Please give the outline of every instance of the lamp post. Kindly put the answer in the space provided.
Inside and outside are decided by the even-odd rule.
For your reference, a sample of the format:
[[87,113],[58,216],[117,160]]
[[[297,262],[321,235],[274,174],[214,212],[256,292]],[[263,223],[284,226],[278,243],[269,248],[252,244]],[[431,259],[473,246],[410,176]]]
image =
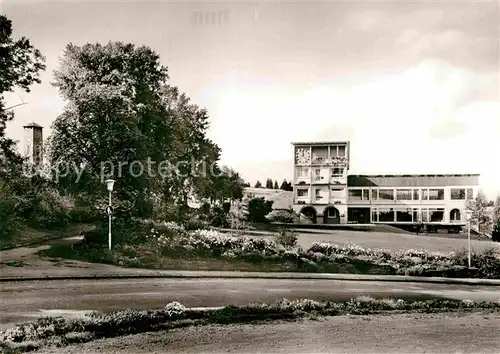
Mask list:
[[112,210],[111,197],[113,189],[114,184],[115,180],[109,179],[105,181],[109,195],[109,204],[107,209],[108,219],[109,224],[108,225],[108,243],[109,249],[110,251],[112,247],[111,244],[111,228]]
[[468,232],[468,267],[471,268],[471,224],[472,211],[468,209],[467,209],[466,213]]

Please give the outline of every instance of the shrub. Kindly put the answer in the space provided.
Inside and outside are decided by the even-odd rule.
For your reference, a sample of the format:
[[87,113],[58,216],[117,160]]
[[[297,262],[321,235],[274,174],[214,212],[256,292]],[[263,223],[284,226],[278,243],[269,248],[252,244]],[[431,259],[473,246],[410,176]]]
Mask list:
[[218,207],[214,207],[211,211],[209,219],[210,221],[210,225],[216,227],[228,228],[230,225],[228,218],[228,215],[222,208]]
[[243,230],[248,228],[246,221],[248,217],[248,213],[244,205],[241,201],[234,201],[231,206],[229,213],[229,217],[230,225],[231,229]]
[[197,217],[193,217],[184,222],[185,228],[187,230],[193,230],[206,229],[209,225],[209,223]]
[[10,241],[16,234],[20,226],[20,219],[16,213],[16,209],[17,204],[14,196],[12,192],[3,182],[0,186],[0,241]]
[[500,221],[498,221],[493,229],[492,234],[492,240],[498,242],[500,242]]
[[299,221],[299,217],[292,212],[294,211],[282,210],[273,210],[265,217],[271,222],[292,223],[300,222]]
[[307,299],[288,300],[283,299],[273,303],[252,303],[241,306],[228,306],[223,308],[203,310],[195,309],[188,309],[181,304],[176,302],[168,304],[164,309],[150,310],[135,310],[129,309],[108,313],[93,313],[66,319],[49,317],[30,322],[19,324],[0,333],[0,349],[4,349],[8,352],[18,349],[28,350],[45,345],[66,345],[73,342],[83,342],[95,339],[176,328],[202,324],[217,323],[239,323],[260,320],[283,319],[294,319],[302,317],[307,314],[326,315],[357,315],[372,314],[396,311],[402,311],[432,313],[445,311],[500,310],[499,302],[476,302],[469,300],[448,300],[436,299],[420,301],[415,301],[400,299],[376,299],[369,297],[363,296],[346,301],[318,301]]
[[343,261],[353,262],[358,261],[363,261],[373,265],[389,266],[399,274],[426,276],[469,277],[500,278],[500,260],[496,250],[493,248],[478,252],[473,252],[471,257],[472,265],[476,270],[468,270],[467,251],[463,250],[449,253],[431,252],[424,250],[403,250],[398,252],[392,253],[386,250],[378,249],[371,250],[355,245],[349,244],[342,246],[334,244],[322,243],[314,243],[307,252],[307,256],[312,260]]
[[278,232],[275,238],[276,243],[281,245],[285,247],[286,249],[290,249],[296,247],[298,242],[298,238],[295,232],[296,231],[285,229],[287,228],[281,228]]
[[34,207],[33,213],[28,222],[34,226],[40,226],[49,228],[63,226],[67,225],[69,223],[72,210],[74,206],[74,200],[70,197],[61,195],[56,189],[47,189],[41,193],[35,202],[37,202]]
[[103,215],[100,214],[92,201],[88,198],[82,197],[80,196],[75,198],[74,206],[70,213],[70,217],[71,221],[76,222],[85,222],[89,223],[97,221],[101,219]]
[[248,203],[248,221],[253,222],[268,222],[268,219],[266,217],[272,210],[273,201],[265,200],[264,196],[259,198],[255,198],[251,199]]
[[200,219],[208,221],[210,216],[211,208],[211,204],[207,202],[204,202],[198,210],[198,214],[200,218]]
[[182,233],[186,231],[186,228],[182,225],[172,221],[168,222],[158,223],[153,223],[153,227],[158,230],[163,231],[169,231],[175,233]]
[[[145,243],[152,227],[152,225],[145,224],[139,220],[130,218],[129,220],[119,219],[113,220],[112,227],[112,246],[124,244],[132,245],[136,245]],[[76,245],[75,248],[101,248],[108,245],[108,229],[109,227],[107,219],[96,225],[94,229],[83,234],[84,240]]]
[[247,254],[258,253],[262,255],[272,255],[276,254],[276,243],[268,239],[261,238],[241,237],[237,237],[214,230],[197,230],[184,234],[180,234],[174,241],[171,236],[156,230],[151,236],[157,243],[158,247],[165,247],[169,250],[178,247],[195,252],[200,254],[218,256],[228,254],[241,256]]

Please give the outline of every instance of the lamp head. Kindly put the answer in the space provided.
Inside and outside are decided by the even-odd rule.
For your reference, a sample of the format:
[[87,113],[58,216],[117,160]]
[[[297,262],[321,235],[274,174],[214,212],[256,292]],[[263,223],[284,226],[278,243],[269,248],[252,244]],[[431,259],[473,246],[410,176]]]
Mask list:
[[107,189],[109,192],[113,191],[113,188],[115,181],[111,179],[109,179],[105,181],[107,188]]

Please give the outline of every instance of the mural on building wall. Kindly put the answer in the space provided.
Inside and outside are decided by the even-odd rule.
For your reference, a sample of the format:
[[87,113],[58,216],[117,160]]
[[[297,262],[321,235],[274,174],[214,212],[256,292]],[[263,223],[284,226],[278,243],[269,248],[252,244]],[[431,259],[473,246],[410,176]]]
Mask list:
[[303,165],[310,164],[311,160],[311,153],[309,148],[297,148],[296,153],[296,163],[299,164]]

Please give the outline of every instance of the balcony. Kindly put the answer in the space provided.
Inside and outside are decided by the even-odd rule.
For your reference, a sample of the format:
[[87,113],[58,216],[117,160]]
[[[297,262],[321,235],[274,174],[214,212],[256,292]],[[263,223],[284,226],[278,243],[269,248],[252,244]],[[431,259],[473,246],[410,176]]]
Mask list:
[[298,185],[307,185],[311,184],[311,179],[308,177],[297,177],[295,181],[295,184]]
[[339,198],[338,198],[330,198],[330,200],[329,204],[338,205],[347,203],[345,201],[345,199]]
[[328,197],[315,197],[313,203],[316,204],[329,204],[329,202]]
[[347,176],[345,175],[341,175],[343,176],[331,176],[330,179],[330,184],[335,185],[347,185]]
[[312,184],[328,184],[329,182],[327,177],[323,176],[315,176],[314,178],[313,176]]
[[303,205],[311,204],[311,199],[307,197],[296,197],[294,200],[294,204]]

